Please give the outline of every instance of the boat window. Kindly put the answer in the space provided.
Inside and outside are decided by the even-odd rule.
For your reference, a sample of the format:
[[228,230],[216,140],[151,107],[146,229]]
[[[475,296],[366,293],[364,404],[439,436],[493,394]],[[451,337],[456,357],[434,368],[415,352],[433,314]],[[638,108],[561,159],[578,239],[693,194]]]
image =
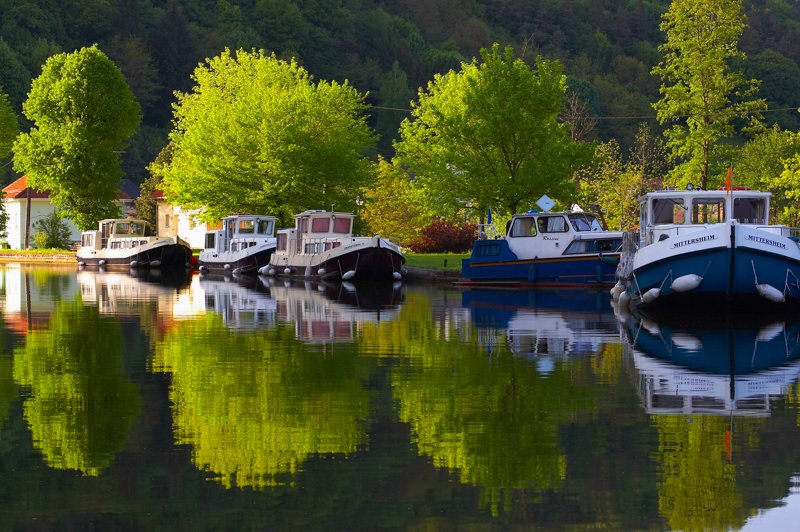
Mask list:
[[536,236],[537,232],[535,227],[533,218],[523,217],[519,217],[514,220],[510,236],[513,237],[525,237]]
[[240,234],[253,234],[255,231],[255,222],[252,220],[239,220],[238,228],[237,232]]
[[312,218],[311,233],[325,233],[329,232],[330,228],[330,218],[324,217]]
[[274,225],[272,220],[261,220],[259,219],[257,223],[258,224],[257,229],[257,233],[267,235],[272,235],[274,231]]
[[685,208],[683,198],[658,198],[653,200],[652,205],[652,219],[654,224],[682,224],[685,218]]
[[206,233],[205,238],[205,244],[204,248],[211,249],[215,248],[216,233],[214,232],[209,232],[211,233]]
[[81,237],[81,245],[87,247],[94,247],[94,242],[95,236],[92,232],[88,234],[83,234]]
[[735,196],[733,210],[736,221],[741,223],[762,224],[766,224],[766,201],[762,198],[736,198]]
[[297,226],[299,233],[303,234],[307,232],[308,226],[308,218],[300,218],[302,219],[298,219]]
[[725,202],[724,198],[711,198],[707,199],[701,198],[696,198],[692,203],[692,218],[691,223],[696,224],[700,224],[721,223],[725,221]]
[[287,233],[279,233],[277,237],[277,250],[284,251],[287,249]]
[[496,256],[500,255],[501,247],[500,249],[500,244],[483,244],[475,247],[475,255],[478,257],[483,257]]
[[603,229],[597,219],[594,215],[585,214],[574,214],[569,217],[575,231],[600,231]]
[[539,232],[545,233],[566,232],[568,231],[568,227],[563,216],[554,216],[544,217],[538,217],[537,223]]
[[333,232],[340,234],[349,234],[351,231],[351,219],[347,218],[343,218],[339,217],[334,220]]
[[144,236],[146,232],[146,223],[139,221],[130,222],[130,234],[137,236]]
[[612,239],[604,238],[599,239],[581,240],[573,241],[567,248],[564,253],[564,255],[587,253],[611,253],[619,251],[622,244],[622,238],[616,238]]

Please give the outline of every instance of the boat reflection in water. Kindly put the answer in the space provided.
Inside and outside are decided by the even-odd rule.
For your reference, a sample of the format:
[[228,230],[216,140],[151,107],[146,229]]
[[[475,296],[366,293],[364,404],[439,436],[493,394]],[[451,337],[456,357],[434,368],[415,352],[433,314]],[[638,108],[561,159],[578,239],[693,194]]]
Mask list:
[[485,289],[464,290],[462,297],[464,307],[469,308],[473,325],[487,335],[483,342],[491,346],[498,330],[503,332],[508,349],[516,355],[538,359],[541,371],[552,361],[541,357],[557,357],[596,354],[602,344],[616,337],[617,332],[615,316],[609,311],[610,297],[606,290],[550,289],[508,291]]
[[626,316],[621,319],[623,347],[634,364],[638,375],[635,383],[647,413],[669,414],[769,415],[771,399],[784,396],[800,374],[800,322],[777,317],[773,319],[748,315],[715,315],[711,317],[692,316],[679,318],[661,317],[658,321],[644,317]]
[[279,322],[294,322],[296,338],[305,342],[324,343],[331,341],[353,341],[360,326],[365,323],[375,323],[396,319],[402,299],[401,284],[373,287],[348,283],[298,282],[261,277],[262,281],[275,301]]
[[142,315],[142,305],[150,307],[159,316],[177,317],[183,315],[192,315],[198,313],[189,302],[191,277],[183,272],[175,272],[152,270],[132,270],[128,272],[88,270],[79,270],[76,275],[78,286],[83,304],[98,307],[101,314],[116,315]]

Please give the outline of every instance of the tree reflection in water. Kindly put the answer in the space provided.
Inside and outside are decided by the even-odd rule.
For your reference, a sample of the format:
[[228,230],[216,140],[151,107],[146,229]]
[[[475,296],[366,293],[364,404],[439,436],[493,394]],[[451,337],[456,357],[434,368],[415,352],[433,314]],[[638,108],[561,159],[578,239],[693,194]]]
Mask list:
[[112,462],[116,454],[123,449],[130,429],[140,411],[140,396],[137,386],[128,380],[123,372],[122,335],[119,322],[113,318],[101,317],[96,307],[84,306],[78,301],[60,303],[50,318],[50,328],[28,332],[24,346],[14,350],[14,378],[19,385],[30,389],[30,397],[25,400],[24,415],[32,433],[34,443],[52,468],[77,470],[85,475],[96,476]]
[[374,365],[367,359],[360,358],[351,344],[321,352],[296,340],[293,329],[285,326],[255,330],[234,330],[226,328],[219,314],[210,313],[196,319],[180,322],[157,344],[152,365],[154,370],[172,374],[170,394],[173,410],[176,443],[192,445],[194,464],[227,487],[258,488],[292,483],[296,474],[308,458],[315,455],[350,454],[367,444],[366,424],[371,394],[363,385]]

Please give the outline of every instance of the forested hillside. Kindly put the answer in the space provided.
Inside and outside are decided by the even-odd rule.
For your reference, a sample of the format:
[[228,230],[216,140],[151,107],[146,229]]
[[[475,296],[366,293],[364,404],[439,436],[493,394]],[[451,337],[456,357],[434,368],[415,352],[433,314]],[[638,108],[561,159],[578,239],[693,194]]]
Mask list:
[[[624,147],[630,144],[642,120],[655,124],[651,103],[658,99],[659,80],[649,72],[661,58],[657,48],[663,39],[659,28],[660,16],[670,3],[663,0],[133,0],[0,0],[0,85],[19,114],[30,85],[46,59],[54,53],[96,43],[120,67],[142,108],[143,123],[125,154],[124,168],[128,176],[140,182],[145,176],[145,167],[164,145],[172,116],[173,91],[191,88],[191,72],[198,63],[228,47],[274,51],[280,58],[294,57],[318,79],[349,80],[359,91],[370,91],[369,102],[374,106],[372,125],[380,135],[379,152],[391,155],[391,142],[419,86],[425,86],[435,73],[448,71],[494,42],[513,45],[521,56],[531,60],[538,54],[562,61],[572,91],[586,103],[590,114],[598,118],[593,135],[601,139],[617,138]],[[800,129],[796,91],[800,81],[800,3],[780,0],[745,1],[748,27],[739,46],[748,56],[744,67],[748,76],[762,80],[761,93],[770,107],[764,118],[792,130]],[[9,165],[4,166],[6,182],[12,177]]]

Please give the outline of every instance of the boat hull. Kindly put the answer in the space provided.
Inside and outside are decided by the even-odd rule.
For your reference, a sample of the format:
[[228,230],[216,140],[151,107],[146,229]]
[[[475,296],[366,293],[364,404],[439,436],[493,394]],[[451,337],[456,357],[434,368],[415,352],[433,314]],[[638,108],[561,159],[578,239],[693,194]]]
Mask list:
[[396,280],[402,277],[402,267],[405,260],[402,255],[391,249],[377,246],[359,247],[351,251],[347,251],[347,245],[337,249],[343,249],[342,253],[326,253],[310,256],[282,257],[278,260],[271,260],[270,267],[278,277],[302,278],[330,281],[344,280],[349,281],[372,280]]
[[167,241],[153,243],[126,249],[104,249],[96,250],[80,248],[77,253],[77,260],[79,265],[86,268],[99,268],[121,270],[128,270],[135,268],[184,269],[190,266],[192,255],[191,249],[182,242]]
[[[520,260],[508,249],[508,245],[503,239],[494,241],[479,241],[475,243],[471,257],[462,261],[462,271],[459,285],[517,285],[544,286],[548,285],[563,286],[593,284],[614,284],[620,253],[587,254]],[[482,248],[499,247],[499,252],[493,255],[497,257],[491,261],[482,257],[490,254]]]
[[[715,245],[703,245],[696,249],[688,249],[650,261],[640,261],[623,281],[631,301],[635,307],[652,311],[694,308],[726,308],[749,309],[780,307],[800,307],[800,252],[796,243],[788,238],[747,227],[732,225],[728,230],[730,237],[710,239]],[[681,290],[681,282],[693,277],[700,282],[696,286],[690,281],[688,289]],[[704,234],[700,232],[693,240],[702,241]],[[647,297],[648,292],[655,297]]]
[[205,251],[200,254],[199,261],[200,270],[217,273],[256,274],[259,269],[267,265],[275,249],[274,246],[268,248],[255,250],[249,253],[245,252],[225,252],[217,254]]

